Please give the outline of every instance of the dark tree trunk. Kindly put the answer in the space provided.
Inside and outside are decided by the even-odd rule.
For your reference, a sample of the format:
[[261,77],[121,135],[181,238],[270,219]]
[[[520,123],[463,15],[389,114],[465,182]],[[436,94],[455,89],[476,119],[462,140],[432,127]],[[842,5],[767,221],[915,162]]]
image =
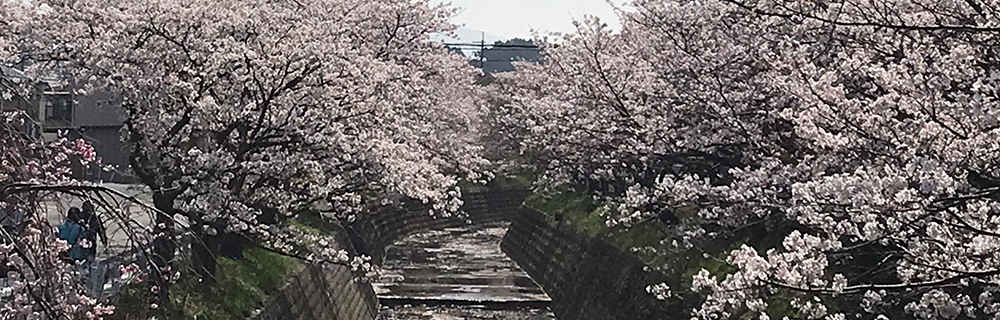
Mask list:
[[[209,284],[214,283],[218,264],[217,259],[221,257],[236,260],[243,259],[243,251],[253,243],[240,234],[227,232],[220,232],[215,235],[209,235],[202,231],[197,231],[191,245],[192,251],[192,266],[204,284]],[[202,230],[205,228],[196,228],[196,230]],[[220,227],[217,229],[224,229]]]
[[251,241],[242,235],[237,233],[223,232],[213,237],[213,241],[217,247],[215,253],[219,256],[235,260],[243,259],[243,252],[246,248],[254,245]]
[[[214,283],[217,266],[213,245],[214,242],[212,238],[203,232],[198,231],[194,232],[195,239],[192,239],[191,243],[192,255],[191,264],[202,284],[209,285]],[[203,228],[195,228],[196,230]]]
[[170,269],[170,264],[174,258],[174,253],[176,249],[176,244],[174,240],[174,223],[172,217],[174,211],[173,206],[173,196],[167,195],[157,191],[153,196],[154,205],[160,212],[156,213],[153,229],[155,236],[152,245],[152,250],[150,270],[150,282],[159,289],[155,297],[161,305],[170,303],[169,296],[169,285],[173,270]]

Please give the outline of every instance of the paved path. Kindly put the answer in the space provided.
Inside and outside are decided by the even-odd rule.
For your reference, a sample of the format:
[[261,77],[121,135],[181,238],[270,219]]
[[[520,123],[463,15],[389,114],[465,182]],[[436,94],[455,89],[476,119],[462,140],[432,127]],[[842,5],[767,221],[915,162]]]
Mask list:
[[[112,219],[108,213],[99,208],[98,212],[104,221],[107,234],[109,241],[108,245],[99,244],[97,251],[97,263],[77,266],[84,276],[84,284],[90,297],[103,298],[114,295],[123,283],[119,276],[118,265],[134,262],[135,257],[127,255],[132,247],[143,244],[131,241],[127,233],[123,230],[120,219]],[[41,209],[49,224],[54,227],[66,221],[69,208],[82,206],[82,200],[76,197],[54,194],[50,194],[41,200]],[[116,205],[121,205],[117,209],[127,214],[127,218],[133,225],[129,228],[142,235],[147,235],[142,229],[151,226],[152,213],[138,205],[113,196],[112,202]],[[107,183],[101,185],[135,198],[146,205],[152,205],[151,193],[148,188],[136,185],[116,184]],[[144,242],[142,238],[135,241]]]
[[[106,218],[105,225],[109,242],[108,246],[98,245],[98,260],[116,255],[128,249],[131,244],[127,235],[122,229],[120,225]],[[82,200],[75,197],[66,196],[59,199],[48,199],[41,204],[50,225],[56,226],[65,221],[69,207],[82,207]],[[136,185],[106,183],[101,185],[133,197],[147,205],[152,205],[152,193],[144,186]],[[136,205],[125,202],[127,206],[123,208],[138,225],[149,226],[152,220],[152,213]]]
[[508,257],[498,247],[507,229],[505,225],[499,224],[494,226],[454,228],[412,235],[389,247],[382,266],[384,274],[373,285],[384,307],[379,319],[511,319],[555,319],[547,309],[550,298]]

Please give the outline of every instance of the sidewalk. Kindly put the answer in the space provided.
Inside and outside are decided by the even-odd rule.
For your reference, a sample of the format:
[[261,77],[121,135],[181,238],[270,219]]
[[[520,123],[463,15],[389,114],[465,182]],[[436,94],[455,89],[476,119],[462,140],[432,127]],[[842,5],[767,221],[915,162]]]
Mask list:
[[[97,260],[101,261],[120,254],[131,248],[128,235],[123,231],[120,225],[105,217],[106,213],[100,213],[104,222],[108,238],[108,245],[98,244]],[[42,209],[45,214],[50,225],[57,226],[63,222],[70,207],[82,207],[83,200],[67,196],[57,200],[50,200],[42,202]],[[121,184],[105,183],[104,186],[134,197],[144,204],[152,206],[152,193],[146,186]],[[150,225],[153,218],[151,213],[134,204],[130,204],[125,208],[131,219],[144,226]]]

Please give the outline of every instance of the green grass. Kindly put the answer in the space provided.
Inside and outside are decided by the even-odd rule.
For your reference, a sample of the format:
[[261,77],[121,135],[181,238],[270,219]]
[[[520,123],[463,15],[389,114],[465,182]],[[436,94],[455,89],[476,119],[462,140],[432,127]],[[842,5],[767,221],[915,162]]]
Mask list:
[[206,286],[197,280],[193,272],[185,273],[170,289],[171,305],[153,310],[149,310],[149,285],[145,283],[132,284],[123,289],[121,300],[113,319],[146,319],[153,315],[160,319],[245,319],[262,304],[266,297],[284,284],[289,274],[299,269],[301,264],[298,260],[257,248],[249,248],[243,251],[243,259],[235,260],[224,258],[217,259],[216,282]]
[[485,192],[493,190],[523,189],[529,187],[532,183],[530,178],[522,175],[514,175],[510,176],[504,175],[498,175],[485,184],[477,182],[473,182],[463,179],[458,182],[458,186],[464,195],[465,194],[479,192]]
[[569,191],[565,191],[550,195],[532,194],[525,201],[526,205],[547,214],[553,218],[557,217],[574,228],[591,236],[597,236],[606,232],[607,228],[605,222],[605,218],[601,215],[603,208],[596,203],[593,198],[577,192]]
[[211,295],[206,295],[201,292],[191,292],[189,296],[197,299],[180,298],[183,302],[192,301],[194,302],[182,304],[185,311],[195,318],[206,319],[241,319],[245,318],[264,301],[268,294],[283,285],[288,275],[295,270],[300,264],[296,259],[283,256],[256,248],[244,250],[244,260],[218,259],[218,281],[211,290]]
[[472,182],[465,180],[461,180],[458,182],[458,186],[463,194],[479,192],[484,192],[488,190],[487,186],[480,183]]
[[532,178],[524,175],[500,175],[491,180],[488,185],[492,187],[497,187],[502,189],[519,188],[526,188],[532,185]]
[[[554,217],[558,215],[567,224],[592,237],[599,237],[606,240],[624,250],[635,247],[659,246],[660,242],[665,236],[663,225],[658,220],[649,220],[627,227],[621,226],[609,227],[606,222],[608,208],[591,197],[582,193],[571,191],[564,191],[547,196],[538,194],[530,195],[525,201],[526,205]],[[639,255],[650,263],[655,261],[655,257]]]
[[[669,237],[667,225],[657,219],[650,219],[627,226],[609,226],[605,222],[608,208],[583,192],[564,191],[549,195],[533,194],[526,199],[525,204],[551,216],[561,215],[565,222],[576,230],[607,241],[625,252],[630,252],[649,266],[660,271],[666,276],[665,281],[679,297],[666,303],[679,310],[689,310],[698,306],[703,300],[691,288],[691,277],[703,269],[719,279],[734,271],[734,267],[725,262],[730,251],[746,243],[747,238],[714,239],[707,242],[705,247],[685,250],[665,250],[661,242]],[[691,221],[698,208],[691,207],[675,208],[675,213],[683,221]],[[647,248],[656,248],[658,251],[632,251],[631,248]],[[785,310],[780,310],[776,306],[774,314],[790,314]]]
[[320,234],[325,234],[327,235],[335,233],[337,229],[336,222],[332,222],[321,215],[321,213],[314,211],[302,211],[294,219],[290,219],[288,222],[292,225],[307,233]]
[[[180,279],[170,287],[170,305],[153,310],[149,308],[150,288],[148,283],[131,284],[123,288],[120,301],[113,319],[147,319],[154,315],[159,319],[245,319],[255,310],[259,308],[268,295],[283,286],[291,273],[300,269],[302,261],[259,248],[252,247],[244,250],[241,259],[218,258],[214,282],[201,282],[197,279],[198,275],[185,266],[186,261],[181,261],[177,267],[187,271],[182,274]],[[320,213],[313,211],[304,211],[286,222],[307,233],[316,234],[333,234],[338,228],[335,223],[323,218]]]
[[[762,253],[768,249],[781,246],[782,239],[796,227],[787,223],[772,225],[762,223],[713,238],[701,239],[696,248],[678,251],[674,250],[672,254],[642,251],[632,253],[648,265],[656,267],[667,276],[667,282],[675,292],[685,297],[675,301],[680,309],[696,308],[703,298],[691,290],[691,278],[703,268],[720,281],[737,269],[725,261],[730,253],[745,244],[752,246]],[[533,194],[524,203],[552,217],[560,215],[565,223],[579,231],[605,240],[626,252],[632,252],[630,248],[654,247],[663,248],[660,242],[668,237],[666,225],[655,219],[647,220],[627,227],[621,226],[610,227],[605,224],[605,206],[594,201],[592,197],[580,192],[564,191],[549,195]],[[802,316],[788,303],[794,298],[811,300],[811,296],[786,290],[778,290],[769,297],[767,313],[773,320],[785,317],[796,318]],[[697,208],[693,206],[675,208],[674,212],[681,221],[694,221],[697,214]],[[857,306],[856,302],[848,304],[833,300],[831,305],[834,309],[852,310],[844,306]],[[756,313],[748,312],[739,318],[757,317]]]
[[[131,284],[123,288],[120,301],[113,319],[147,319],[154,315],[159,319],[245,319],[255,310],[259,308],[268,295],[281,287],[292,272],[298,271],[303,263],[299,260],[258,248],[246,248],[241,259],[218,258],[214,282],[199,282],[197,274],[187,268],[179,267],[190,270],[182,273],[181,278],[170,287],[171,305],[152,310],[149,308],[150,288],[148,283]],[[305,232],[313,234],[330,234],[338,229],[335,224],[323,218],[318,212],[304,211],[287,222]]]
[[727,263],[726,259],[731,251],[736,249],[746,242],[744,240],[733,242],[729,246],[719,249],[709,251],[691,250],[685,253],[686,265],[682,268],[683,272],[680,276],[681,279],[690,279],[697,273],[704,269],[708,271],[710,275],[717,277],[719,279],[723,279],[728,274],[736,270],[735,268]]

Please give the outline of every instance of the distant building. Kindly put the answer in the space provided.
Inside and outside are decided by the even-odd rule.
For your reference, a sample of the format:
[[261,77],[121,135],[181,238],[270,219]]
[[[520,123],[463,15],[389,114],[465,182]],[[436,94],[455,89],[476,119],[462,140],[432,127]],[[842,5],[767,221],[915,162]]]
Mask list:
[[490,73],[486,73],[477,79],[474,83],[475,85],[484,86],[492,84],[497,80],[495,76],[494,75]]
[[475,58],[469,60],[470,64],[478,68],[482,69],[485,74],[489,74],[513,71],[515,70],[513,63],[517,61],[539,62],[543,59],[539,48],[533,41],[515,38],[507,41],[498,41],[489,45],[483,45],[480,51],[475,52]]
[[[106,93],[96,93],[84,96],[75,96],[76,102],[72,109],[73,116],[69,130],[71,138],[84,138],[92,144],[98,157],[102,160],[101,165],[106,168],[93,168],[84,174],[86,179],[100,179],[106,181],[123,183],[134,182],[135,178],[131,173],[129,161],[130,153],[126,143],[122,141],[122,129],[124,125],[124,113],[121,108],[121,99]],[[54,105],[59,106],[58,102]]]
[[[129,170],[129,153],[126,145],[121,139],[121,130],[123,126],[123,114],[119,100],[107,93],[96,93],[85,95],[77,95],[73,89],[74,85],[65,81],[63,77],[55,76],[41,80],[35,87],[32,96],[25,98],[16,96],[10,100],[0,99],[0,110],[7,112],[17,112],[26,118],[22,130],[33,137],[49,140],[57,138],[60,132],[65,132],[70,139],[84,138],[94,146],[97,156],[101,158],[101,166],[81,167],[73,169],[80,179],[126,183],[135,181]],[[21,72],[15,69],[0,66],[0,85],[8,85],[29,80]],[[112,170],[105,170],[101,167],[106,167]]]

